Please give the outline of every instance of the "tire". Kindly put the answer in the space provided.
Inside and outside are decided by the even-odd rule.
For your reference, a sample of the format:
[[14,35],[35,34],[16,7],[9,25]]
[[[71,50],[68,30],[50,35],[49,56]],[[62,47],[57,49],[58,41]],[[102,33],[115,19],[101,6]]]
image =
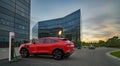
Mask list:
[[25,58],[29,57],[29,53],[27,49],[21,49],[20,53],[23,58]]
[[56,60],[61,60],[63,57],[63,52],[60,50],[54,50],[53,53],[53,58]]

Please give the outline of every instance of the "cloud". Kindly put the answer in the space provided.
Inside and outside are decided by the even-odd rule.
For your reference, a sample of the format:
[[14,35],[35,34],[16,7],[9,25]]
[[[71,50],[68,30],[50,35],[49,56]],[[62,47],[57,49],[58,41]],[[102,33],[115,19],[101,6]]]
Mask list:
[[33,20],[31,24],[32,24],[32,26],[38,21],[47,20],[55,18],[59,18],[64,16],[75,11],[76,10],[80,8],[81,10],[81,18],[82,24],[81,22],[82,29],[81,27],[82,31],[81,31],[82,33],[82,40],[87,41],[97,41],[103,39],[101,40],[106,40],[110,37],[116,35],[120,35],[120,7],[119,9],[120,5],[119,4],[120,0],[91,0],[93,1],[89,0],[68,0],[70,1],[64,0],[57,1],[55,0],[50,1],[48,0],[36,0],[32,2],[32,20]]
[[[120,9],[116,7],[120,6],[117,4],[116,5],[116,1],[112,2],[114,1],[109,1],[111,2],[108,2],[104,4],[101,5],[103,6],[96,6],[96,8],[90,9],[94,11],[90,11],[88,14],[88,16],[83,16],[84,18],[82,22],[83,22],[82,25],[82,29],[83,27],[82,32],[82,37],[83,39],[81,40],[86,41],[95,41],[93,40],[97,41],[103,39],[101,40],[106,40],[111,37],[116,35],[119,36],[120,36],[120,28],[119,30],[120,26],[120,15],[119,17],[120,13]],[[86,17],[88,18],[85,18]]]
[[[111,19],[113,20],[109,19],[105,19],[101,20],[100,21],[98,20],[94,20],[99,22],[97,22],[85,23],[87,24],[83,26],[85,27],[82,29],[82,34],[84,38],[83,38],[84,40],[87,36],[88,39],[88,36],[91,36],[91,38],[95,38],[99,40],[101,39],[106,40],[110,37],[117,35],[119,36],[120,34],[120,28],[119,30],[120,26],[120,22],[118,22],[118,20]],[[89,41],[91,40],[90,38]]]

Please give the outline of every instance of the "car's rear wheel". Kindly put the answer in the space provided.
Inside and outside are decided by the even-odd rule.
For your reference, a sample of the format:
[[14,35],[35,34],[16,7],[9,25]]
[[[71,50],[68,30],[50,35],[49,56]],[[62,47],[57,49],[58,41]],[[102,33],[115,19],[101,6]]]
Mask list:
[[56,60],[61,60],[63,57],[63,52],[60,50],[54,50],[53,54],[53,58]]
[[25,58],[29,57],[29,53],[27,49],[21,49],[20,53],[23,58]]

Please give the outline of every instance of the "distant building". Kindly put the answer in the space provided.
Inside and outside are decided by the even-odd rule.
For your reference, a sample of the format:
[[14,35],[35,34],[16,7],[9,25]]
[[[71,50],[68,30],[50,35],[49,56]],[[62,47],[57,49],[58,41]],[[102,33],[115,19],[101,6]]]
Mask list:
[[[80,9],[62,18],[55,19],[42,21],[38,22],[32,29],[32,37],[34,38],[49,37],[64,37],[69,39],[70,40],[75,41],[80,40],[80,20],[81,16],[80,18],[81,12],[80,14]],[[59,31],[61,31],[61,35],[59,35]]]
[[25,41],[29,41],[30,29],[30,0],[0,0],[0,47],[6,47],[8,46],[9,38],[9,32],[15,32],[15,42],[19,42],[24,40]]

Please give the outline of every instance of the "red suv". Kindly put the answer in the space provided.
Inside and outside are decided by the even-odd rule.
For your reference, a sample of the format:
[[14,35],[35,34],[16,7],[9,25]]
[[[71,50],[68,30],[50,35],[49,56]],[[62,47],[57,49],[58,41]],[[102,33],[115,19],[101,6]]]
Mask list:
[[53,55],[53,58],[57,60],[59,60],[63,58],[64,57],[69,57],[74,51],[74,43],[68,40],[63,38],[51,37],[44,37],[46,38],[41,38],[37,40],[31,44],[30,43],[28,44],[21,44],[20,48],[19,49],[19,53],[20,53],[22,57],[28,57],[30,55],[34,55],[45,54],[49,55],[47,54],[52,55]]

